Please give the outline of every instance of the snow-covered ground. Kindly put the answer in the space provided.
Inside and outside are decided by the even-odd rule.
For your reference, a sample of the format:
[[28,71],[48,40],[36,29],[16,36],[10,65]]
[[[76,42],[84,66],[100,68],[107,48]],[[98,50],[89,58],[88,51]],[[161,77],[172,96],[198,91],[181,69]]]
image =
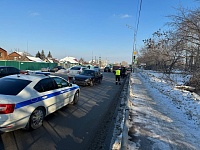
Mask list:
[[[196,150],[200,149],[200,98],[197,94],[175,88],[175,85],[180,85],[185,83],[190,77],[180,74],[175,74],[171,76],[171,80],[167,80],[163,74],[151,71],[142,71],[138,70],[137,72],[131,74],[129,85],[129,93],[128,104],[129,114],[128,123],[127,127],[128,127],[127,143],[126,148],[130,150],[135,150],[139,149],[144,150],[152,149],[161,150],[180,150],[184,149]],[[123,124],[124,122],[125,114],[121,114],[121,125],[118,125],[118,129],[114,130],[119,135],[114,135],[116,139],[112,147],[113,150],[119,149],[125,138],[122,136],[124,128]],[[121,133],[117,132],[117,130],[121,130]]]

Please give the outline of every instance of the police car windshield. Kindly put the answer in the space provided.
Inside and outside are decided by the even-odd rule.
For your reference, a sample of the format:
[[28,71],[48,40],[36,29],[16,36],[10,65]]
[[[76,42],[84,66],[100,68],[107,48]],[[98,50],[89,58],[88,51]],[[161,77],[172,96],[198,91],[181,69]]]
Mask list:
[[1,78],[0,81],[0,94],[7,95],[16,95],[22,91],[31,81],[27,80],[18,79],[6,78]]

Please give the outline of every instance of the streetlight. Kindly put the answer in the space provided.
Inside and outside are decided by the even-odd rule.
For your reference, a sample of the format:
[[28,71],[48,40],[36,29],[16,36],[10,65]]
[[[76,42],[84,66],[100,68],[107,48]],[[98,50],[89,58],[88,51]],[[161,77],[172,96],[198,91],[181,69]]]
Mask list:
[[[137,52],[136,51],[136,32],[137,34],[136,30],[134,30],[134,34],[133,45],[132,56],[131,69],[133,73],[133,71],[134,67],[133,67],[135,63],[134,63]],[[129,29],[133,30],[132,26],[131,26],[127,24],[126,25]]]

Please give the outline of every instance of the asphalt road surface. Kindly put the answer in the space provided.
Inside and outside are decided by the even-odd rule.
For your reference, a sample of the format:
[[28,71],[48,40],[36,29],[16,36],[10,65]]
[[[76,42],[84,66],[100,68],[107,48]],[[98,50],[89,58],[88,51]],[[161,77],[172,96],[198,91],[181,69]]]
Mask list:
[[81,92],[79,101],[77,105],[69,105],[61,109],[50,115],[45,118],[43,126],[36,130],[28,131],[20,129],[13,132],[5,133],[1,134],[0,139],[0,150],[61,150],[72,150],[105,149],[109,149],[109,140],[111,137],[111,131],[113,119],[114,112],[117,105],[118,105],[117,101],[122,85],[115,85],[115,78],[113,73],[103,73],[104,77],[102,83],[94,86],[94,87],[81,87]]

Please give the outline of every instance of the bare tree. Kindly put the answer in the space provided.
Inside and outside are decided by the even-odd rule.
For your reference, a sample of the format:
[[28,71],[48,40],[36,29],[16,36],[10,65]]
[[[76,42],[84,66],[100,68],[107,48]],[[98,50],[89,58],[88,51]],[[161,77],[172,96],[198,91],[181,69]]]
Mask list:
[[190,10],[189,10],[181,8],[177,11],[179,12],[178,15],[176,15],[168,16],[172,18],[172,22],[170,22],[170,25],[176,29],[176,32],[177,36],[183,39],[186,46],[185,45],[186,59],[186,65],[187,65],[189,70],[193,71],[200,67],[199,57],[200,55],[200,48],[199,50],[200,42],[200,9]]
[[80,58],[79,60],[79,64],[83,65],[85,62],[83,58]]
[[183,47],[184,43],[182,39],[179,39],[176,35],[169,31],[167,32],[161,32],[161,30],[159,30],[153,33],[153,37],[149,39],[143,40],[145,47],[142,51],[142,55],[140,59],[138,60],[146,60],[145,62],[150,69],[160,70],[166,73],[170,74],[175,65],[182,61],[183,57]]

